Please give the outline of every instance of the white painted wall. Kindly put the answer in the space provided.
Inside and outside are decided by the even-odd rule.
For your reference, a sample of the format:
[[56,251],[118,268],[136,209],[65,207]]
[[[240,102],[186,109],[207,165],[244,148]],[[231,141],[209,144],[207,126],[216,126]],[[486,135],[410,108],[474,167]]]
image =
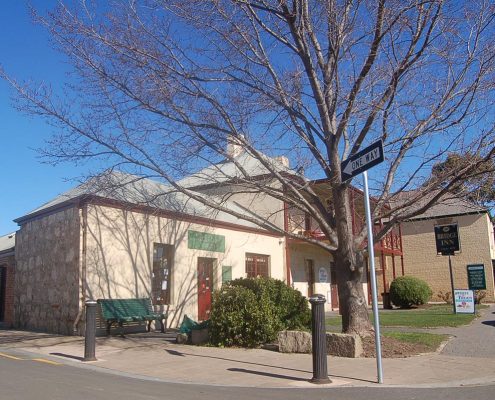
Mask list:
[[[325,310],[331,310],[330,283],[330,263],[332,260],[332,256],[323,250],[313,245],[305,244],[290,244],[290,259],[292,282],[292,286],[301,292],[304,296],[308,297],[308,283],[306,269],[306,260],[310,259],[313,260],[315,276],[315,293],[322,294],[328,299],[325,305]],[[320,282],[319,277],[319,272],[320,268],[324,269],[327,275],[327,282]]]
[[[245,253],[254,253],[270,255],[270,276],[285,281],[284,254],[284,242],[280,238],[254,233],[250,233],[174,220],[142,213],[101,206],[88,205],[87,250],[86,259],[88,295],[94,298],[117,298],[150,297],[153,243],[162,243],[175,245],[175,254],[172,274],[171,303],[169,307],[169,326],[177,326],[181,321],[184,313],[197,320],[197,257],[217,258],[213,287],[218,289],[221,285],[222,265],[231,266],[233,279],[245,276]],[[225,253],[188,249],[187,230],[192,230],[225,236]]]

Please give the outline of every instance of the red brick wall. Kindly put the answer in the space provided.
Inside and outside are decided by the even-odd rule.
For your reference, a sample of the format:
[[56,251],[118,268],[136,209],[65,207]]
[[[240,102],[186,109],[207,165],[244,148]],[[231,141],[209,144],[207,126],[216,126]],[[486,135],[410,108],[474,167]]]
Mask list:
[[13,255],[6,257],[0,258],[0,266],[5,267],[7,271],[6,276],[6,287],[5,310],[4,319],[3,323],[9,327],[13,325],[14,319],[14,266],[15,260]]

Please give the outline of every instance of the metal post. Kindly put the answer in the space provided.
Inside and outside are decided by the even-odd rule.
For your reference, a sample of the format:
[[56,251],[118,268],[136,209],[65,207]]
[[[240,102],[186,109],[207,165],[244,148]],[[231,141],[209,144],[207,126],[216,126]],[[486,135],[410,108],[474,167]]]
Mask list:
[[310,381],[311,383],[320,384],[331,383],[331,381],[328,377],[327,362],[326,336],[324,306],[326,300],[324,296],[320,294],[313,295],[309,299],[312,309],[312,349],[313,371],[313,376]]
[[86,310],[85,338],[84,356],[83,361],[96,361],[95,352],[96,323],[96,310],[97,302],[93,300],[85,302]]
[[451,255],[448,256],[449,264],[450,279],[451,285],[451,289],[453,308],[453,313],[456,314],[456,310],[454,292],[454,282],[452,264],[451,259]]
[[367,226],[368,244],[368,249],[370,269],[370,273],[372,294],[372,303],[374,319],[375,340],[376,352],[377,371],[378,383],[383,383],[383,375],[381,351],[380,331],[377,296],[377,287],[375,267],[373,233],[371,215],[369,197],[369,192],[367,175],[367,171],[363,171],[364,195],[364,200]]

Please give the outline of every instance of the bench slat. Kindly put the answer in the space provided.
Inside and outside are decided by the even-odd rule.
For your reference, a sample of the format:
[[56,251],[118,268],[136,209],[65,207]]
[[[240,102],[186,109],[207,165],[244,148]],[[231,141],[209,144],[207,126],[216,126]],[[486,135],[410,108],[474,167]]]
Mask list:
[[160,320],[162,327],[162,331],[164,331],[164,327],[163,320],[167,318],[167,313],[155,313],[153,309],[149,298],[138,298],[134,299],[99,299],[98,302],[100,306],[103,319],[107,321],[107,334],[112,323],[117,323],[120,325],[125,322],[142,321],[148,321],[148,331],[151,321],[156,320]]

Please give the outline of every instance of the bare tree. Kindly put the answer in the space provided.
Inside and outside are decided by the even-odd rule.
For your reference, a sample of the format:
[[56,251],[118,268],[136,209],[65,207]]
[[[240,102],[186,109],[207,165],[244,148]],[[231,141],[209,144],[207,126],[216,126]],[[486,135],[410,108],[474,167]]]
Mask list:
[[[472,153],[484,161],[494,157],[494,43],[495,5],[490,1],[394,0],[166,0],[121,1],[94,6],[82,0],[78,6],[61,4],[52,12],[34,17],[51,32],[55,45],[73,64],[75,76],[63,97],[54,95],[48,86],[24,84],[3,73],[16,89],[20,109],[43,116],[57,128],[46,154],[54,161],[80,161],[96,157],[105,164],[168,182],[172,188],[208,205],[291,237],[308,241],[330,252],[336,262],[343,331],[365,333],[371,329],[361,282],[366,254],[365,231],[352,232],[349,183],[341,180],[340,162],[374,140],[383,140],[387,161],[374,171],[374,218],[387,221],[374,239],[379,240],[397,223],[425,211],[475,167],[468,165],[454,172],[440,185],[427,180],[433,164],[444,159],[449,152]],[[181,183],[181,178],[225,159],[236,166],[235,184],[239,191],[263,193],[312,216],[328,240],[317,240],[297,233],[252,213],[233,211],[224,204],[225,196],[206,196]],[[228,139],[258,161],[265,171],[264,179],[254,179],[239,159],[226,150]],[[318,194],[302,173],[311,178],[324,178],[331,197],[328,201]],[[290,158],[292,169],[285,169],[264,154]],[[405,201],[395,202],[396,194],[413,189]],[[410,207],[425,198],[420,207]]]

